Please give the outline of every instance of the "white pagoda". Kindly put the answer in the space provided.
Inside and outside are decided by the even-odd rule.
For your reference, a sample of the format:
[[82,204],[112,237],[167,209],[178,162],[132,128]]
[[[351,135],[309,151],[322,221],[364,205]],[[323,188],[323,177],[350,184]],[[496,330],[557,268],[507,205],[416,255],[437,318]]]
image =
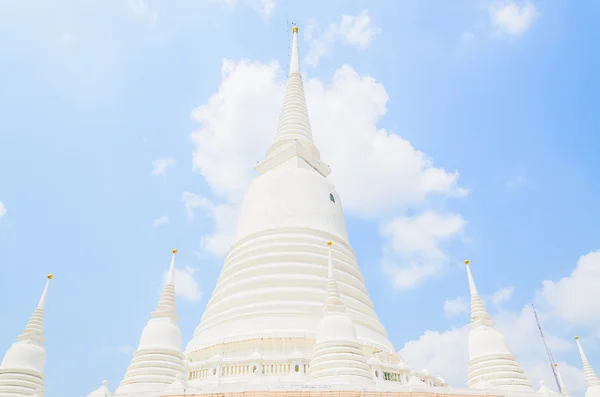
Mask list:
[[[174,269],[176,253],[174,249],[167,279],[155,310],[142,332],[139,345],[114,395],[105,382],[88,396],[150,397],[169,396],[365,396],[412,396],[417,392],[423,396],[495,396],[520,397],[559,394],[543,385],[536,393],[489,316],[475,286],[468,262],[467,271],[471,297],[471,325],[469,339],[468,388],[449,387],[443,379],[428,372],[412,370],[396,352],[376,314],[347,235],[341,200],[334,186],[327,178],[331,170],[322,160],[313,140],[299,65],[298,29],[294,26],[289,76],[275,140],[256,167],[258,174],[245,195],[238,222],[236,240],[227,254],[219,279],[193,337],[184,350],[176,309]],[[39,304],[24,332],[7,352],[0,366],[0,397],[43,396],[45,352],[42,336],[48,283]],[[580,347],[588,388],[587,397],[600,397],[600,382]],[[568,392],[561,379],[561,394],[566,397]]]

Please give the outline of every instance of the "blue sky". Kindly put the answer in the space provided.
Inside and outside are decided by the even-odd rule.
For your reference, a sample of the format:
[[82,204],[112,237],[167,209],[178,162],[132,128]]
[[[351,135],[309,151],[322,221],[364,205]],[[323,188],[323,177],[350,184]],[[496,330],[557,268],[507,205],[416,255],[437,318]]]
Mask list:
[[584,395],[580,364],[572,336],[579,333],[592,363],[599,370],[600,310],[597,306],[600,263],[599,150],[599,58],[597,54],[599,3],[592,2],[460,0],[451,2],[417,1],[228,1],[186,0],[173,4],[149,0],[36,2],[0,1],[0,309],[0,351],[7,349],[24,327],[42,291],[46,273],[54,273],[46,315],[46,396],[85,395],[107,378],[113,391],[124,373],[141,331],[156,303],[172,248],[178,248],[179,315],[185,343],[190,339],[215,284],[235,220],[236,210],[254,164],[262,156],[275,133],[289,51],[289,21],[300,25],[300,48],[315,141],[329,164],[346,210],[349,233],[375,307],[396,348],[417,368],[425,367],[461,387],[466,379],[467,282],[462,260],[470,258],[478,287],[533,382],[551,378],[528,305],[535,301],[567,385],[575,395]]

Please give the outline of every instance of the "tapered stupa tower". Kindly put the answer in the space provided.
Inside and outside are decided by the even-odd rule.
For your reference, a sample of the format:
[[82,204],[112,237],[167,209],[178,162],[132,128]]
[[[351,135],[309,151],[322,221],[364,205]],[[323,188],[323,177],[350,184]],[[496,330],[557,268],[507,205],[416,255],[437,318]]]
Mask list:
[[[247,373],[257,376],[284,376],[291,381],[305,374],[312,352],[325,298],[327,282],[327,248],[322,242],[331,241],[335,244],[336,277],[340,298],[346,308],[345,314],[352,320],[360,347],[369,357],[375,351],[388,355],[389,360],[398,362],[386,332],[375,312],[347,235],[341,201],[333,184],[327,178],[331,168],[322,162],[313,140],[299,65],[298,29],[294,27],[289,75],[275,140],[262,160],[255,167],[260,175],[251,183],[242,204],[237,227],[236,240],[227,255],[216,287],[186,352],[192,372],[190,386],[206,382],[229,383],[248,382]],[[206,360],[212,364],[199,363]]]
[[587,387],[585,397],[600,397],[600,380],[597,375],[587,358],[579,340],[579,337],[576,336],[575,338],[581,358],[583,367],[584,377]]
[[468,344],[469,348],[468,377],[468,388],[477,388],[481,382],[485,382],[500,390],[533,392],[531,385],[513,354],[509,351],[502,334],[494,328],[495,323],[491,319],[477,290],[470,268],[469,261],[465,261],[471,297],[471,319]]
[[17,342],[12,345],[6,353],[0,365],[0,397],[16,397],[31,396],[37,393],[42,397],[44,390],[44,371],[46,356],[43,333],[44,329],[45,309],[49,286],[52,275],[48,275],[46,284],[41,297],[34,312],[21,335],[17,337]]
[[328,268],[328,278],[325,304],[322,318],[318,326],[316,341],[311,359],[308,373],[311,384],[318,384],[363,387],[369,386],[374,384],[373,376],[358,342],[352,321],[346,314],[346,308],[340,297],[335,276],[335,270],[332,255],[332,242],[328,242],[329,249]]
[[177,323],[178,319],[176,307],[175,286],[175,261],[177,250],[173,250],[172,258],[166,282],[164,286],[155,311],[151,313],[151,318],[143,330],[138,348],[124,377],[115,394],[136,394],[160,392],[177,380],[177,375],[185,377],[186,373],[184,358],[182,352],[182,338],[181,331]]

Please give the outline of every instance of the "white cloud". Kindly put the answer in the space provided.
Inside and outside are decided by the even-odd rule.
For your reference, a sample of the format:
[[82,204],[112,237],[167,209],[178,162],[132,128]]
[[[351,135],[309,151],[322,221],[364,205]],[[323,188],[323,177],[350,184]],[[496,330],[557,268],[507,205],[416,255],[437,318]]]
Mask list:
[[343,40],[349,44],[356,46],[362,49],[366,49],[375,35],[381,32],[380,28],[372,24],[372,21],[368,11],[364,10],[358,16],[343,15],[339,27],[339,33]]
[[500,305],[503,303],[507,302],[511,299],[515,289],[514,287],[505,287],[497,290],[493,295],[491,299],[493,304],[496,305]]
[[192,301],[196,301],[200,300],[202,295],[199,284],[197,282],[194,278],[192,273],[189,272],[187,267],[186,270],[175,269],[175,278],[176,294],[184,298]]
[[461,41],[465,42],[469,42],[473,40],[474,40],[475,37],[473,33],[469,31],[466,31],[461,34]]
[[436,275],[437,273],[437,266],[427,263],[411,263],[407,265],[400,266],[396,264],[399,260],[388,260],[384,258],[382,261],[382,270],[385,275],[390,278],[394,287],[398,289],[408,289],[413,288],[424,282],[426,279]]
[[569,276],[561,278],[558,282],[547,280],[542,282],[543,287],[539,293],[537,299],[542,307],[558,320],[574,326],[587,326],[596,332],[600,332],[600,297],[600,263],[600,249],[580,257],[575,268]]
[[261,14],[265,19],[269,19],[272,15],[274,12],[276,5],[276,0],[261,0],[260,2],[261,6],[260,11],[261,9]]
[[514,36],[520,36],[528,30],[539,15],[537,8],[531,1],[527,0],[520,5],[515,0],[499,0],[489,6],[489,13],[492,24],[500,34]]
[[238,214],[238,208],[229,204],[222,204],[214,205],[214,204],[208,209],[208,214],[215,224],[215,228],[212,234],[201,237],[201,246],[210,252],[216,255],[225,255],[230,247],[234,242],[234,236],[232,232],[235,228]]
[[441,377],[452,386],[464,386],[466,383],[466,373],[468,358],[468,326],[443,332],[433,331],[426,331],[418,340],[408,341],[398,353],[406,360],[409,366],[417,370],[426,369],[431,373]]
[[198,209],[205,211],[209,210],[212,205],[212,201],[200,195],[195,194],[187,192],[182,193],[182,200],[184,204],[186,211],[188,221],[192,222],[195,218],[197,208]]
[[236,5],[237,3],[237,1],[235,0],[210,0],[211,2],[224,4],[232,7]]
[[[202,296],[202,292],[199,285],[195,279],[193,274],[198,270],[187,266],[183,270],[175,269],[175,280],[174,280],[176,295],[188,300],[193,301],[199,301]],[[168,275],[168,271],[164,273],[163,278],[166,282]]]
[[[266,20],[270,19],[274,12],[277,4],[277,0],[243,0],[239,2],[245,6],[253,8]],[[216,3],[221,3],[233,8],[238,5],[238,0],[209,0]]]
[[159,227],[165,225],[169,223],[169,219],[167,216],[163,216],[158,218],[153,221],[153,226],[155,227]]
[[469,307],[464,297],[458,297],[457,299],[451,300],[446,299],[444,303],[444,312],[447,317],[453,317],[469,311]]
[[120,352],[126,354],[130,354],[134,352],[135,350],[132,346],[124,345],[120,345],[122,346],[117,346],[116,349]]
[[417,253],[432,258],[445,258],[445,254],[440,250],[439,243],[447,240],[453,237],[464,229],[465,223],[464,219],[458,214],[441,214],[429,211],[422,214],[410,217],[406,216],[396,218],[383,224],[381,233],[384,237],[389,239],[392,247],[396,251]]
[[225,203],[221,204],[216,204],[212,201],[202,196],[188,192],[183,192],[182,197],[189,221],[192,221],[195,217],[196,210],[200,210],[203,214],[211,219],[215,226],[212,233],[201,238],[201,246],[210,252],[216,255],[224,255],[234,241],[233,233],[235,228],[238,212],[237,206]]
[[127,345],[121,345],[117,346],[106,346],[103,348],[103,352],[108,354],[113,353],[117,353],[129,355],[133,353],[136,349],[131,346]]
[[199,268],[194,268],[190,266],[185,266],[185,270],[190,274],[192,275],[199,271],[201,269]]
[[160,158],[153,161],[152,166],[153,164],[153,168],[151,173],[155,176],[164,175],[167,169],[176,165],[176,160],[173,158],[163,157],[165,158]]
[[339,41],[356,47],[364,50],[369,46],[374,36],[380,33],[381,29],[373,24],[373,22],[367,10],[365,10],[355,16],[343,15],[339,23],[330,23],[325,30],[317,32],[319,28],[314,22],[307,25],[304,31],[304,37],[309,46],[305,61],[309,66],[316,67],[322,57],[329,54],[334,44]]
[[[386,241],[387,248],[383,268],[385,274],[392,278],[395,287],[401,289],[416,287],[427,278],[439,274],[448,261],[447,257],[442,248],[442,244],[454,238],[463,231],[466,223],[459,214],[440,214],[429,210],[421,214],[409,217],[402,216],[383,223],[380,233]],[[404,266],[392,265],[391,262],[404,263]]]
[[145,0],[128,0],[127,3],[130,11],[135,17],[153,24],[155,23],[158,17],[157,11],[151,8]]
[[0,204],[0,217],[2,217],[6,215],[7,211],[6,207],[1,201]]
[[525,177],[521,175],[513,179],[511,179],[505,182],[505,187],[509,188],[510,189],[516,189],[521,187],[525,185],[526,179]]

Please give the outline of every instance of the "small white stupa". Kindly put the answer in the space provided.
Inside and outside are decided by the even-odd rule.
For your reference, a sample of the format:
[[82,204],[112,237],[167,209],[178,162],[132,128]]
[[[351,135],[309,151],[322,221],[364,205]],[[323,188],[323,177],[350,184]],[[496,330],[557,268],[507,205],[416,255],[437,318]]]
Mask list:
[[585,397],[600,397],[600,381],[596,373],[591,365],[588,360],[584,352],[580,342],[578,336],[575,337],[579,352],[581,357],[584,375],[585,380],[587,387]]
[[491,319],[480,296],[479,295],[472,276],[469,261],[465,261],[467,272],[471,298],[471,321],[468,341],[469,351],[468,374],[468,388],[477,388],[478,383],[486,381],[497,389],[511,391],[530,392],[534,391],[515,357],[509,350],[501,333],[494,328],[495,323]]
[[108,388],[108,381],[104,380],[101,387],[97,389],[87,396],[90,397],[108,397],[113,396],[113,395]]
[[49,285],[53,275],[49,274],[46,284],[39,302],[22,335],[18,336],[16,342],[7,351],[0,365],[0,397],[17,397],[30,396],[37,393],[42,397],[44,390],[44,369],[46,358],[43,333],[44,329],[45,307],[48,293]]
[[334,272],[332,249],[332,242],[328,242],[329,249],[328,258],[328,278],[325,304],[322,318],[318,325],[315,344],[308,371],[309,384],[317,384],[337,386],[372,386],[374,382],[371,372],[360,346],[352,320],[346,314],[346,308],[340,296]]
[[176,308],[175,287],[174,283],[176,250],[172,250],[173,254],[167,280],[165,284],[155,311],[151,313],[151,317],[143,331],[138,348],[125,375],[115,394],[153,393],[162,391],[176,380],[178,375],[185,376],[186,372],[184,357],[182,353],[182,338],[181,331],[177,323],[178,319]]
[[545,383],[545,381],[541,380],[540,383],[540,387],[537,392],[537,394],[540,394],[547,397],[552,396],[557,396],[559,393],[549,388]]
[[189,386],[187,382],[181,374],[178,374],[175,381],[170,385],[162,392],[161,391],[161,396],[176,395],[182,395],[188,390]]

